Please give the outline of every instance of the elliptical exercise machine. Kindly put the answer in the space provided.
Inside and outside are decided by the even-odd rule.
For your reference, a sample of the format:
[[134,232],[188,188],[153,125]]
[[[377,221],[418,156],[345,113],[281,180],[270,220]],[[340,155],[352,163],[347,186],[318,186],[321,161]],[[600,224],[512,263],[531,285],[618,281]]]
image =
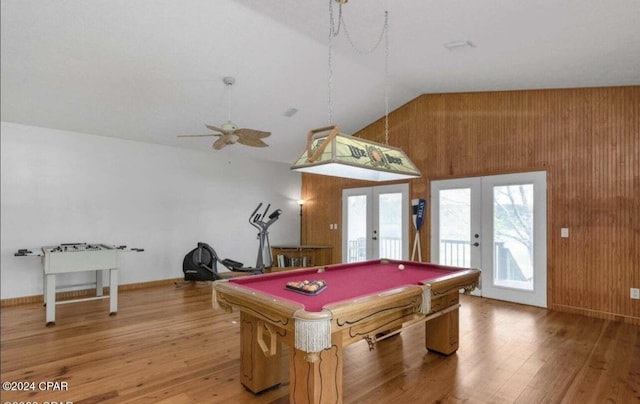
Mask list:
[[[256,274],[263,273],[265,268],[272,265],[272,258],[271,254],[268,229],[274,222],[278,220],[282,212],[279,208],[267,216],[271,206],[269,203],[262,214],[258,212],[264,203],[260,203],[249,217],[249,223],[259,230],[257,237],[259,241],[258,253],[255,267],[244,267],[243,263],[226,258],[221,260],[214,249],[206,243],[202,242],[198,242],[196,248],[192,250],[184,257],[183,263],[184,281],[210,281],[228,278],[234,275],[230,273],[218,273],[216,264],[220,263],[232,272],[244,272],[252,274]],[[269,262],[265,262],[265,255],[267,256]]]

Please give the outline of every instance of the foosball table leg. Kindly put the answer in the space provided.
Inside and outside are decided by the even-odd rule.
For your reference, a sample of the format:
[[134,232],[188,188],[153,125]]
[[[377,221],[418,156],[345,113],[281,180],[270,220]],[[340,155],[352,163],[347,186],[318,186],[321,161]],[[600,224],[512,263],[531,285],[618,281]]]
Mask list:
[[55,324],[56,291],[56,285],[55,274],[46,274],[44,277],[44,293],[46,309],[46,324],[47,326]]
[[110,315],[116,314],[118,309],[118,272],[117,268],[111,268],[109,271],[109,289],[110,311]]

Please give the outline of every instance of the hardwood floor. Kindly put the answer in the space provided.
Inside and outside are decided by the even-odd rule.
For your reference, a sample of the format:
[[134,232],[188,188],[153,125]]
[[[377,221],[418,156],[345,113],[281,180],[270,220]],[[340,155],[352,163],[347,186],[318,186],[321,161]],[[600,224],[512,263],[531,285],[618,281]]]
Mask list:
[[[45,311],[41,304],[2,308],[1,314],[1,382],[35,382],[33,391],[2,391],[2,401],[54,401],[78,404],[101,403],[288,403],[288,383],[256,396],[239,384],[239,337],[238,312],[230,314],[211,308],[211,286],[206,283],[166,286],[119,293],[119,313],[108,317],[108,299],[57,306],[55,327],[45,327]],[[460,319],[460,350],[447,358],[423,349],[424,329],[420,326],[409,328],[399,335],[379,342],[371,353],[365,341],[346,347],[344,359],[344,402],[350,403],[640,403],[640,326],[632,325],[462,295]],[[39,382],[59,382],[50,389],[39,390]]]

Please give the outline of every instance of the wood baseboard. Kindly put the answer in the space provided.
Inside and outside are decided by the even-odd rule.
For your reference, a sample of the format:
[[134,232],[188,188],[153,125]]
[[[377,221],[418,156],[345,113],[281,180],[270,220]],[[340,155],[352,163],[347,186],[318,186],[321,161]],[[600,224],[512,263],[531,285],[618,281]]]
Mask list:
[[550,309],[562,312],[584,315],[584,316],[608,320],[617,321],[634,325],[640,325],[640,317],[638,317],[609,313],[600,311],[577,307],[558,304],[552,304]]
[[[119,293],[127,291],[170,285],[182,282],[183,278],[174,278],[170,279],[167,279],[152,281],[119,285],[118,290]],[[44,302],[44,297],[43,293],[38,295],[33,295],[13,298],[1,299],[0,302],[0,308],[2,308]],[[56,293],[56,301],[82,298],[95,296],[95,289],[83,289],[80,290],[60,292]],[[109,288],[105,287],[103,292],[106,296],[109,292]]]

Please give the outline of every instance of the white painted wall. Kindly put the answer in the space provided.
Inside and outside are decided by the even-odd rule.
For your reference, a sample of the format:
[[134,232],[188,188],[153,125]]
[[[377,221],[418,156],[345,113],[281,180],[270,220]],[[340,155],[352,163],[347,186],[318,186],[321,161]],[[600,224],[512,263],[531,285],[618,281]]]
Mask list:
[[[260,201],[283,210],[282,216],[269,230],[271,244],[299,242],[299,218],[300,176],[284,164],[243,160],[209,152],[204,152],[1,122],[1,165],[1,246],[0,253],[1,299],[42,294],[42,270],[38,257],[14,257],[17,249],[76,242],[105,243],[144,248],[144,253],[120,253],[119,282],[123,284],[182,277],[183,256],[201,240],[210,243],[222,258],[230,258],[250,266],[255,266],[258,251],[257,230],[248,224],[248,217]],[[88,273],[60,276],[59,284],[77,283],[79,277]]]

